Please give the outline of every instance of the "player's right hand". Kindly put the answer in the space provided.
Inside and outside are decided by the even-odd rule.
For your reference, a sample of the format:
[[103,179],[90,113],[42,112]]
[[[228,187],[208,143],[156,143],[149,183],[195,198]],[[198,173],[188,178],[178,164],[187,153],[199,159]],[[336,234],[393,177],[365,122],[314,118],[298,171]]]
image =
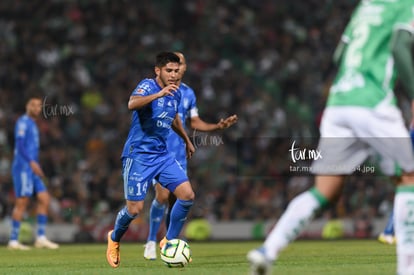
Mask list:
[[230,116],[225,119],[220,119],[220,122],[219,120],[218,125],[219,129],[224,129],[228,128],[237,122],[238,118],[237,115],[233,115],[231,116]]
[[37,162],[33,160],[31,161],[30,162],[30,166],[33,172],[38,176],[42,178],[45,177],[44,173],[38,162]]
[[159,97],[162,97],[170,95],[173,96],[173,93],[177,91],[178,90],[178,86],[174,84],[170,84],[166,86],[159,92],[158,91]]

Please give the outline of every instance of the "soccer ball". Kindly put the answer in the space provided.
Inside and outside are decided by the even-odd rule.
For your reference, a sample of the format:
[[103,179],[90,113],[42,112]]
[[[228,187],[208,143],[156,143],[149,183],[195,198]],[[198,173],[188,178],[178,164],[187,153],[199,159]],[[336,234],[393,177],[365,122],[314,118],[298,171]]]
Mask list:
[[191,258],[191,252],[190,247],[186,241],[179,239],[174,239],[167,241],[165,245],[161,248],[160,255],[162,261],[169,267],[183,267],[190,262]]

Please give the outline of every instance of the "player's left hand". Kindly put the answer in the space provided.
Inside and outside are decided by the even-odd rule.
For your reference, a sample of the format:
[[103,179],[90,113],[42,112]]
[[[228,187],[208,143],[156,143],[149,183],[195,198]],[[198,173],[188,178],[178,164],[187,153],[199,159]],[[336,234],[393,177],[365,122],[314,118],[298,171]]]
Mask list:
[[237,122],[238,118],[237,115],[234,115],[230,116],[225,119],[220,119],[220,120],[217,124],[219,129],[224,129],[228,128]]

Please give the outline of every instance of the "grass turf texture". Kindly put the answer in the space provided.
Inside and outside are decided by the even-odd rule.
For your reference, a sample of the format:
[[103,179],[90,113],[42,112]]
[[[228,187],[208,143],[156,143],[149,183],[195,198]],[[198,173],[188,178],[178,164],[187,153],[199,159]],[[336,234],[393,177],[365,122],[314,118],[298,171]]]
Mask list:
[[[113,269],[107,264],[105,256],[106,244],[63,244],[59,250],[33,249],[29,251],[9,251],[4,245],[0,247],[0,274],[97,274],[101,275],[110,274],[192,274],[220,274],[231,275],[248,274],[249,266],[246,260],[246,253],[251,249],[256,247],[261,243],[255,242],[221,242],[205,243],[189,242],[192,252],[193,262],[183,268],[167,268],[158,257],[156,261],[148,261],[143,259],[143,244],[137,243],[121,243],[121,264],[119,268]],[[298,241],[291,244],[287,249],[283,251],[279,259],[273,268],[273,274],[358,274],[395,274],[396,267],[395,260],[395,246],[381,244],[374,240],[342,240],[340,241]]]

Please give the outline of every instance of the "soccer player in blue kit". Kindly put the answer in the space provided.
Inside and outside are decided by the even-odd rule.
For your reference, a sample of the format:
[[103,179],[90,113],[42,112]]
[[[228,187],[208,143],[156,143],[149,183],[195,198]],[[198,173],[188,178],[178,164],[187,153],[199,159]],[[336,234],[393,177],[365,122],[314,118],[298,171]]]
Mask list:
[[108,232],[107,261],[114,269],[120,265],[120,241],[132,220],[142,211],[147,190],[155,179],[176,196],[177,200],[171,212],[171,224],[163,241],[177,238],[183,226],[194,199],[194,193],[184,170],[175,159],[174,155],[167,150],[166,140],[170,132],[171,126],[185,142],[187,157],[191,157],[195,150],[181,123],[178,113],[178,106],[181,99],[181,94],[176,83],[179,76],[179,66],[180,60],[178,56],[172,52],[162,52],[157,55],[154,69],[156,78],[142,80],[133,91],[128,102],[128,109],[133,111],[130,129],[122,154],[123,176],[126,206],[118,212],[115,222],[114,229]]
[[[221,119],[216,123],[208,123],[204,121],[199,117],[198,110],[196,103],[196,97],[193,89],[181,81],[186,71],[187,66],[184,55],[180,52],[174,52],[180,59],[180,76],[176,84],[177,84],[182,95],[178,111],[182,123],[185,129],[185,122],[189,119],[191,128],[200,131],[211,131],[228,128],[237,122],[237,115],[230,116],[225,119]],[[170,193],[168,189],[162,187],[160,183],[155,182],[154,185],[156,192],[155,197],[151,205],[150,212],[149,233],[145,247],[144,254],[144,258],[150,260],[156,260],[156,236],[161,224],[162,219],[164,215],[166,206],[169,202],[169,208],[170,208],[166,217],[167,230],[169,226],[171,208],[174,202],[174,196],[170,197]],[[167,140],[167,147],[169,151],[174,153],[177,160],[185,171],[187,171],[187,161],[185,153],[185,145],[182,139],[177,134],[170,130],[170,134]]]
[[39,163],[39,132],[35,121],[40,115],[42,108],[42,101],[40,97],[36,96],[30,96],[26,103],[26,113],[17,120],[15,128],[15,144],[14,157],[12,167],[12,175],[15,194],[16,198],[12,214],[11,234],[7,247],[12,250],[29,250],[31,247],[21,244],[18,240],[21,222],[28,206],[31,197],[35,195],[37,199],[37,205],[36,209],[37,215],[37,237],[35,243],[36,248],[58,249],[59,245],[47,239],[45,233],[50,196],[42,179],[45,175]]

